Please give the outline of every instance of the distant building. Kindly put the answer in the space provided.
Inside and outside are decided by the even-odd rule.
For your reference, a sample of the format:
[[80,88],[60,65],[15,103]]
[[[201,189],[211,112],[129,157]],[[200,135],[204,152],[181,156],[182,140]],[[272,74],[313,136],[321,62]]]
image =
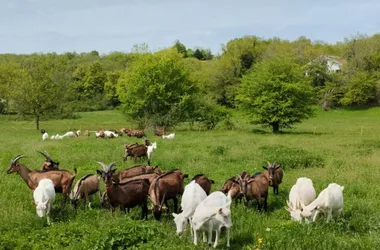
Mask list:
[[[329,73],[333,73],[341,71],[343,64],[344,66],[345,61],[344,59],[337,56],[330,56],[322,55],[315,59],[311,62],[307,63],[310,65],[313,62],[325,62],[327,66],[327,69]],[[307,70],[305,73],[306,77],[307,76],[309,75]]]

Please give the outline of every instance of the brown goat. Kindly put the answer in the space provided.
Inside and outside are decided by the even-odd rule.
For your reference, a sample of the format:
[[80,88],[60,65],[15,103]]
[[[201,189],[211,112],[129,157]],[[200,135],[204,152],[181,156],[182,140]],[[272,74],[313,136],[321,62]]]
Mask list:
[[124,134],[125,133],[130,137],[134,137],[141,138],[147,135],[145,133],[143,130],[137,130],[125,129],[124,132],[125,130]]
[[96,170],[100,176],[102,176],[103,180],[106,185],[107,198],[111,207],[112,213],[118,205],[120,207],[121,211],[126,212],[126,208],[132,208],[138,205],[140,205],[142,209],[142,220],[145,216],[145,219],[147,219],[148,212],[147,203],[147,198],[148,192],[150,185],[146,179],[142,179],[132,180],[124,183],[118,184],[113,184],[111,180],[112,176],[116,169],[112,169],[114,162],[107,166],[101,162],[97,162],[103,167],[103,171]]
[[152,181],[161,175],[158,174],[153,172],[151,173],[144,173],[140,174],[130,177],[125,178],[121,180],[120,180],[119,184],[124,183],[132,180],[139,179],[147,179],[150,185]]
[[7,174],[10,174],[14,172],[19,173],[21,177],[32,191],[37,187],[40,180],[45,178],[50,179],[53,181],[54,186],[57,193],[61,193],[66,201],[66,195],[70,192],[72,184],[76,175],[77,170],[74,167],[74,175],[65,170],[52,170],[44,172],[36,171],[32,171],[23,165],[17,162],[20,159],[26,157],[25,155],[18,155],[12,159],[10,165],[7,170]]
[[155,128],[154,131],[154,135],[157,136],[161,136],[165,134],[165,129],[164,128],[158,129],[160,128]]
[[231,197],[232,199],[236,199],[236,202],[238,199],[240,204],[243,197],[243,196],[241,192],[241,187],[238,181],[237,182],[238,178],[235,176],[234,176],[224,182],[220,191],[224,192],[222,193],[228,194],[230,191]]
[[84,131],[83,136],[88,136],[86,137],[90,136],[90,134],[89,130],[85,130],[85,133]]
[[99,192],[99,197],[101,201],[101,195],[99,187],[99,179],[96,175],[92,174],[90,174],[85,176],[78,180],[76,184],[70,194],[70,201],[74,208],[76,209],[79,199],[84,199],[84,207],[86,207],[86,201],[89,197],[90,202],[89,205],[90,208],[92,198],[91,195],[96,194],[94,193]]
[[201,186],[208,196],[210,193],[211,189],[211,185],[214,184],[214,180],[209,179],[206,175],[202,174],[198,174],[194,176],[191,181],[193,180]]
[[140,174],[149,173],[154,173],[161,174],[163,173],[159,168],[158,166],[155,167],[142,165],[138,165],[124,170],[122,170],[117,174],[113,176],[113,180],[117,183],[120,181],[121,181],[126,178],[132,177]]
[[137,160],[137,158],[141,158],[142,157],[147,159],[148,159],[148,161],[149,166],[150,164],[149,160],[147,156],[147,146],[145,145],[139,145],[134,144],[130,145],[125,145],[125,153],[123,157],[123,160],[126,161],[129,155],[132,159],[133,156],[135,163]]
[[250,199],[251,200],[255,199],[257,202],[257,206],[259,211],[261,211],[261,207],[262,207],[260,203],[261,199],[264,198],[264,210],[267,211],[267,205],[268,189],[270,184],[269,173],[268,171],[264,171],[264,173],[256,176],[257,177],[251,178],[253,177],[247,177],[243,180],[239,175],[239,181],[241,184],[241,192],[244,196],[245,200],[245,206],[248,207],[248,203]]
[[268,162],[268,166],[267,167],[263,166],[263,168],[267,170],[269,173],[269,177],[271,181],[270,187],[272,185],[274,194],[278,194],[279,193],[278,188],[279,186],[282,182],[283,175],[283,171],[280,165],[276,164],[275,162],[273,163]]
[[43,164],[40,169],[40,171],[57,170],[59,169],[59,162],[54,162],[51,157],[46,151],[44,152],[36,151],[42,154],[45,158],[45,162]]
[[184,177],[187,176],[183,174],[178,170],[173,170],[175,171],[170,171],[160,176],[153,181],[150,186],[149,191],[149,196],[152,202],[153,207],[152,212],[153,210],[153,215],[156,220],[160,220],[164,202],[167,207],[168,206],[167,201],[172,199],[174,203],[174,212],[177,213],[178,207],[178,200],[177,196],[182,194],[184,190]]

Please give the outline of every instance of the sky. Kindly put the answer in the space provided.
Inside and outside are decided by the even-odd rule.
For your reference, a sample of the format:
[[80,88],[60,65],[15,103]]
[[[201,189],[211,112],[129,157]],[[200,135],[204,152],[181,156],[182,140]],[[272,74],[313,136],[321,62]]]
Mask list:
[[313,41],[323,41],[329,43],[335,43],[359,34],[373,35],[380,32],[380,0],[247,0],[92,0],[0,0],[0,53],[13,53],[20,54],[56,52],[88,52],[95,50],[102,54],[118,51],[129,52],[134,45],[146,43],[152,51],[172,46],[177,39],[188,48],[199,47],[209,49],[215,54],[220,53],[222,45],[232,39],[249,35],[253,35],[266,39],[276,37],[293,41],[301,36],[305,36]]

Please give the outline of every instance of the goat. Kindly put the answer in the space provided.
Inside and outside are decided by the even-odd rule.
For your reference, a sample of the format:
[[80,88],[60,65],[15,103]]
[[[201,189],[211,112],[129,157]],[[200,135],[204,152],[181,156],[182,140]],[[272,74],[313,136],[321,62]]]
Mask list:
[[83,136],[88,136],[86,137],[90,136],[90,134],[89,130],[85,130],[85,133],[84,131]]
[[73,131],[69,131],[67,132],[63,135],[62,136],[63,138],[68,137],[78,137],[78,136],[77,132]]
[[154,173],[159,174],[159,175],[163,173],[159,168],[158,166],[153,167],[149,166],[142,165],[138,165],[124,170],[122,170],[117,174],[113,176],[113,181],[117,183],[120,181],[121,181],[126,178],[132,177],[140,174],[147,173]]
[[141,138],[146,137],[146,135],[144,131],[145,130],[137,130],[125,129],[124,132],[125,133],[130,137],[134,137]]
[[165,129],[163,128],[159,129],[155,128],[154,131],[154,135],[157,136],[161,136],[165,134]]
[[120,206],[121,211],[125,212],[126,208],[132,208],[138,205],[140,205],[142,209],[142,219],[145,217],[146,220],[148,213],[147,202],[147,198],[149,187],[150,185],[146,179],[142,179],[132,180],[124,183],[118,184],[113,184],[111,180],[113,173],[117,170],[111,168],[116,164],[113,162],[107,166],[103,162],[98,162],[104,170],[102,171],[97,170],[97,173],[101,176],[103,180],[106,185],[106,191],[109,202],[112,212],[114,212],[115,207]]
[[[153,145],[148,145],[147,148],[147,154],[148,160],[150,163],[151,156],[155,149],[157,149],[157,143],[155,142],[153,143],[151,144]],[[149,165],[151,164],[149,163],[148,163]]]
[[60,193],[64,196],[64,201],[67,195],[70,191],[73,182],[77,172],[76,168],[74,168],[74,175],[65,170],[52,170],[44,172],[36,171],[32,171],[23,165],[17,162],[20,159],[26,157],[25,155],[18,155],[12,159],[10,165],[7,170],[7,175],[15,172],[18,173],[32,191],[34,191],[38,185],[39,181],[42,179],[50,179],[54,182],[55,192]]
[[150,172],[152,173],[144,173],[136,175],[131,177],[124,178],[118,182],[121,183],[122,183],[137,179],[144,179],[148,180],[148,182],[150,185],[153,181],[155,179],[160,176],[160,175],[154,172]]
[[268,189],[271,182],[268,171],[264,171],[264,173],[259,175],[254,178],[251,177],[241,178],[241,176],[237,176],[240,184],[241,186],[241,192],[243,195],[245,199],[245,206],[248,207],[248,201],[251,200],[255,199],[257,202],[257,206],[259,211],[261,211],[261,206],[260,202],[263,197],[264,199],[264,210],[267,211],[267,205]]
[[277,165],[275,162],[273,163],[268,162],[268,167],[263,166],[263,168],[267,170],[269,172],[269,176],[271,181],[271,185],[269,185],[273,187],[273,190],[274,194],[278,194],[278,188],[282,181],[283,175],[283,171],[281,167],[282,166]]
[[202,174],[197,174],[191,179],[193,180],[197,183],[203,188],[207,195],[209,195],[211,190],[211,185],[214,184],[214,180],[209,179],[206,175]]
[[174,212],[177,213],[177,206],[178,201],[177,196],[182,194],[184,190],[184,179],[186,175],[182,174],[179,170],[172,170],[160,176],[153,181],[150,186],[149,191],[149,196],[152,202],[153,207],[152,209],[153,215],[156,220],[160,220],[162,212],[164,202],[166,206],[168,206],[167,201],[173,198],[174,204]]
[[45,161],[42,166],[41,165],[40,171],[57,170],[59,170],[59,162],[57,162],[53,161],[51,157],[46,151],[44,152],[37,151],[45,157]]
[[174,218],[174,221],[176,225],[176,231],[177,235],[179,235],[183,233],[186,229],[188,222],[188,221],[193,214],[198,204],[200,204],[207,196],[207,195],[201,186],[193,180],[189,183],[189,184],[185,186],[181,201],[182,214],[181,212],[180,214],[172,213],[172,214]]
[[[192,227],[194,232],[194,244],[197,245],[198,243],[198,231],[208,232],[208,243],[211,244],[212,240],[212,232],[215,231],[216,235],[215,241],[213,247],[215,248],[218,244],[221,228],[224,227],[226,228],[227,243],[227,247],[231,246],[230,245],[230,228],[232,227],[230,207],[231,201],[231,197],[226,195],[219,191],[217,191],[212,193],[203,200],[196,208],[193,216],[191,220]],[[204,235],[204,242],[205,240],[205,233]]]
[[102,130],[97,131],[99,132],[95,132],[95,137],[98,138],[104,138],[105,136],[104,131]]
[[119,134],[115,131],[106,130],[102,132],[104,133],[104,138],[114,138],[119,136]]
[[301,201],[303,201],[305,205],[309,205],[316,197],[316,192],[315,190],[311,179],[304,177],[302,177],[297,179],[296,184],[293,185],[289,193],[289,200],[287,201],[287,205],[286,209],[290,214],[292,220],[296,221],[300,221],[302,220],[301,213]]
[[[312,215],[313,217],[312,221],[315,221],[319,212],[326,214],[327,212],[327,224],[331,219],[333,215],[339,216],[343,211],[343,193],[344,187],[339,185],[335,183],[330,183],[328,187],[321,191],[317,198],[312,202],[309,205],[305,206],[301,200],[301,206],[302,208],[301,213],[301,217],[306,218],[310,218]],[[314,216],[313,214],[313,210],[315,210]]]
[[175,135],[175,133],[172,133],[168,135],[162,135],[163,140],[164,139],[168,139],[170,140],[174,139]]
[[56,195],[53,182],[49,179],[41,179],[33,193],[34,203],[36,207],[37,216],[42,217],[46,216],[47,218],[47,224],[50,225],[50,210],[52,205],[55,200]]
[[88,174],[77,181],[77,182],[70,194],[70,201],[74,208],[76,209],[79,199],[84,199],[84,207],[86,207],[86,201],[89,197],[90,201],[89,204],[89,208],[91,208],[91,195],[96,194],[94,193],[99,192],[99,197],[101,201],[101,195],[99,187],[99,179],[96,175],[92,174]]
[[131,144],[133,145],[126,145],[125,148],[125,153],[123,157],[123,160],[126,161],[128,156],[129,156],[133,157],[135,162],[137,161],[137,158],[141,158],[142,157],[148,159],[148,165],[150,165],[150,161],[148,158],[147,153],[147,149],[148,149],[146,145],[135,145]]
[[47,132],[43,129],[41,129],[42,139],[43,141],[50,138],[49,137],[49,136]]

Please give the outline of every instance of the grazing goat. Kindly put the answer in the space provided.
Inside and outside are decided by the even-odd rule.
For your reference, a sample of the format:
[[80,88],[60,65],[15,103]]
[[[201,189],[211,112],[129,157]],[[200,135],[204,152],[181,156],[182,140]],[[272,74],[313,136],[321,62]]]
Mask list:
[[[153,145],[148,145],[147,148],[147,154],[148,160],[150,163],[151,156],[155,149],[157,149],[157,143],[155,142],[153,143],[151,144]],[[151,164],[149,163],[148,163],[149,165]]]
[[257,206],[259,211],[261,211],[261,207],[262,207],[260,203],[261,199],[264,198],[264,210],[267,211],[267,205],[268,189],[271,182],[269,177],[269,173],[268,171],[264,171],[264,173],[259,175],[254,178],[251,177],[241,178],[241,176],[237,176],[239,181],[239,183],[241,186],[241,192],[243,195],[245,199],[245,206],[248,207],[248,203],[250,199],[251,200],[255,199],[257,202]]
[[[216,236],[215,241],[213,247],[215,248],[218,244],[221,228],[224,227],[226,228],[227,243],[227,247],[231,246],[230,245],[230,228],[232,227],[230,206],[231,204],[231,197],[227,196],[223,193],[218,191],[212,193],[203,200],[196,208],[193,216],[191,220],[192,227],[194,232],[194,244],[197,245],[198,243],[198,235],[199,231],[208,232],[208,243],[211,244],[212,242],[212,234],[214,230],[216,232]],[[204,239],[205,242],[205,236]]]
[[49,137],[49,136],[47,132],[43,129],[41,129],[42,139],[43,141],[50,138]]
[[142,157],[148,159],[148,165],[150,165],[150,161],[148,158],[147,153],[147,149],[148,149],[146,145],[139,145],[134,144],[130,145],[125,145],[125,153],[123,157],[123,160],[126,161],[128,157],[128,156],[133,157],[135,162],[137,161],[137,158],[141,158]]
[[127,129],[123,129],[123,132],[127,134],[130,137],[134,137],[141,138],[146,137],[146,135],[144,131],[145,130],[135,130]]
[[211,185],[214,184],[214,180],[209,179],[206,175],[202,174],[197,174],[191,179],[193,180],[197,183],[203,188],[207,195],[209,195],[211,190]]
[[102,130],[97,131],[99,132],[95,132],[95,137],[98,138],[104,138],[105,136],[104,131]]
[[126,208],[132,208],[138,205],[140,205],[142,209],[142,220],[145,216],[145,219],[147,219],[148,212],[147,203],[147,198],[149,187],[150,185],[146,179],[141,179],[133,180],[120,184],[113,184],[111,180],[112,176],[116,169],[111,168],[116,164],[113,162],[107,166],[101,162],[97,162],[102,166],[103,171],[96,170],[101,177],[106,185],[107,198],[111,207],[113,213],[116,207],[120,206],[121,211],[126,212]]
[[175,135],[175,133],[172,133],[168,135],[162,135],[163,140],[164,139],[168,139],[170,140],[174,139]]
[[74,175],[65,170],[52,170],[44,172],[36,171],[32,171],[23,165],[17,162],[20,159],[26,157],[25,155],[18,155],[12,159],[10,165],[7,170],[7,175],[15,172],[19,174],[26,183],[31,190],[35,190],[38,184],[41,179],[50,179],[54,182],[55,191],[62,194],[65,200],[71,189],[72,184],[76,175],[77,170],[74,167]]
[[159,129],[155,128],[154,131],[154,135],[157,136],[161,136],[165,134],[165,129],[163,128]]
[[144,179],[148,180],[148,182],[150,185],[152,181],[161,175],[158,174],[153,172],[151,173],[144,173],[136,175],[131,177],[124,178],[118,182],[121,183],[122,183],[137,179]]
[[[312,221],[315,221],[319,212],[326,214],[327,212],[327,223],[330,221],[333,215],[336,216],[340,215],[343,211],[343,193],[344,187],[339,185],[335,183],[330,183],[328,187],[323,190],[313,202],[306,206],[301,202],[302,209],[301,213],[301,217],[306,218],[310,218],[312,215],[313,217]],[[314,216],[313,214],[313,210],[315,210]]]
[[309,205],[316,197],[316,192],[314,188],[312,180],[308,178],[302,177],[297,179],[296,184],[293,185],[289,193],[289,200],[287,201],[287,205],[286,209],[290,214],[292,220],[296,221],[300,221],[302,220],[301,213],[301,202],[302,200],[305,205]]
[[117,174],[113,176],[113,181],[117,183],[120,181],[121,181],[126,178],[132,177],[140,174],[147,173],[154,173],[159,174],[159,175],[163,173],[159,168],[158,166],[152,167],[153,166],[138,165],[124,170],[122,170]]
[[70,194],[70,201],[74,208],[76,209],[79,199],[84,199],[84,207],[86,207],[86,200],[90,198],[89,207],[90,209],[91,207],[91,196],[97,192],[99,192],[99,197],[101,201],[101,195],[99,187],[99,177],[93,174],[88,174],[77,181],[77,182]]
[[80,136],[76,133],[78,132],[73,131],[69,131],[67,132],[63,135],[62,136],[63,138],[68,137],[76,137]]
[[119,136],[119,134],[115,131],[106,130],[102,132],[104,133],[104,138],[115,138]]
[[37,151],[45,157],[45,161],[42,166],[41,165],[40,171],[57,170],[59,170],[59,162],[57,162],[53,161],[51,157],[46,151],[44,152]]
[[42,217],[46,216],[47,218],[47,224],[50,225],[50,211],[51,207],[55,200],[56,195],[53,182],[49,179],[41,179],[33,193],[34,203],[36,207],[37,216]]
[[193,180],[189,184],[185,186],[181,201],[182,213],[178,214],[172,213],[176,227],[176,231],[177,235],[182,234],[186,229],[189,220],[194,213],[196,208],[207,196],[207,195],[201,186]]
[[267,167],[263,166],[263,168],[267,170],[269,173],[269,177],[271,181],[270,187],[272,185],[274,194],[278,194],[278,188],[282,181],[283,175],[283,171],[281,167],[282,166],[277,165],[275,162],[273,163],[268,162],[268,166]]
[[181,173],[179,170],[172,170],[160,176],[153,181],[150,186],[149,191],[149,196],[152,202],[153,207],[152,210],[154,216],[156,220],[160,220],[164,202],[166,206],[168,206],[167,201],[171,199],[174,201],[174,212],[177,213],[178,200],[177,196],[182,194],[184,190],[184,179],[186,175]]

